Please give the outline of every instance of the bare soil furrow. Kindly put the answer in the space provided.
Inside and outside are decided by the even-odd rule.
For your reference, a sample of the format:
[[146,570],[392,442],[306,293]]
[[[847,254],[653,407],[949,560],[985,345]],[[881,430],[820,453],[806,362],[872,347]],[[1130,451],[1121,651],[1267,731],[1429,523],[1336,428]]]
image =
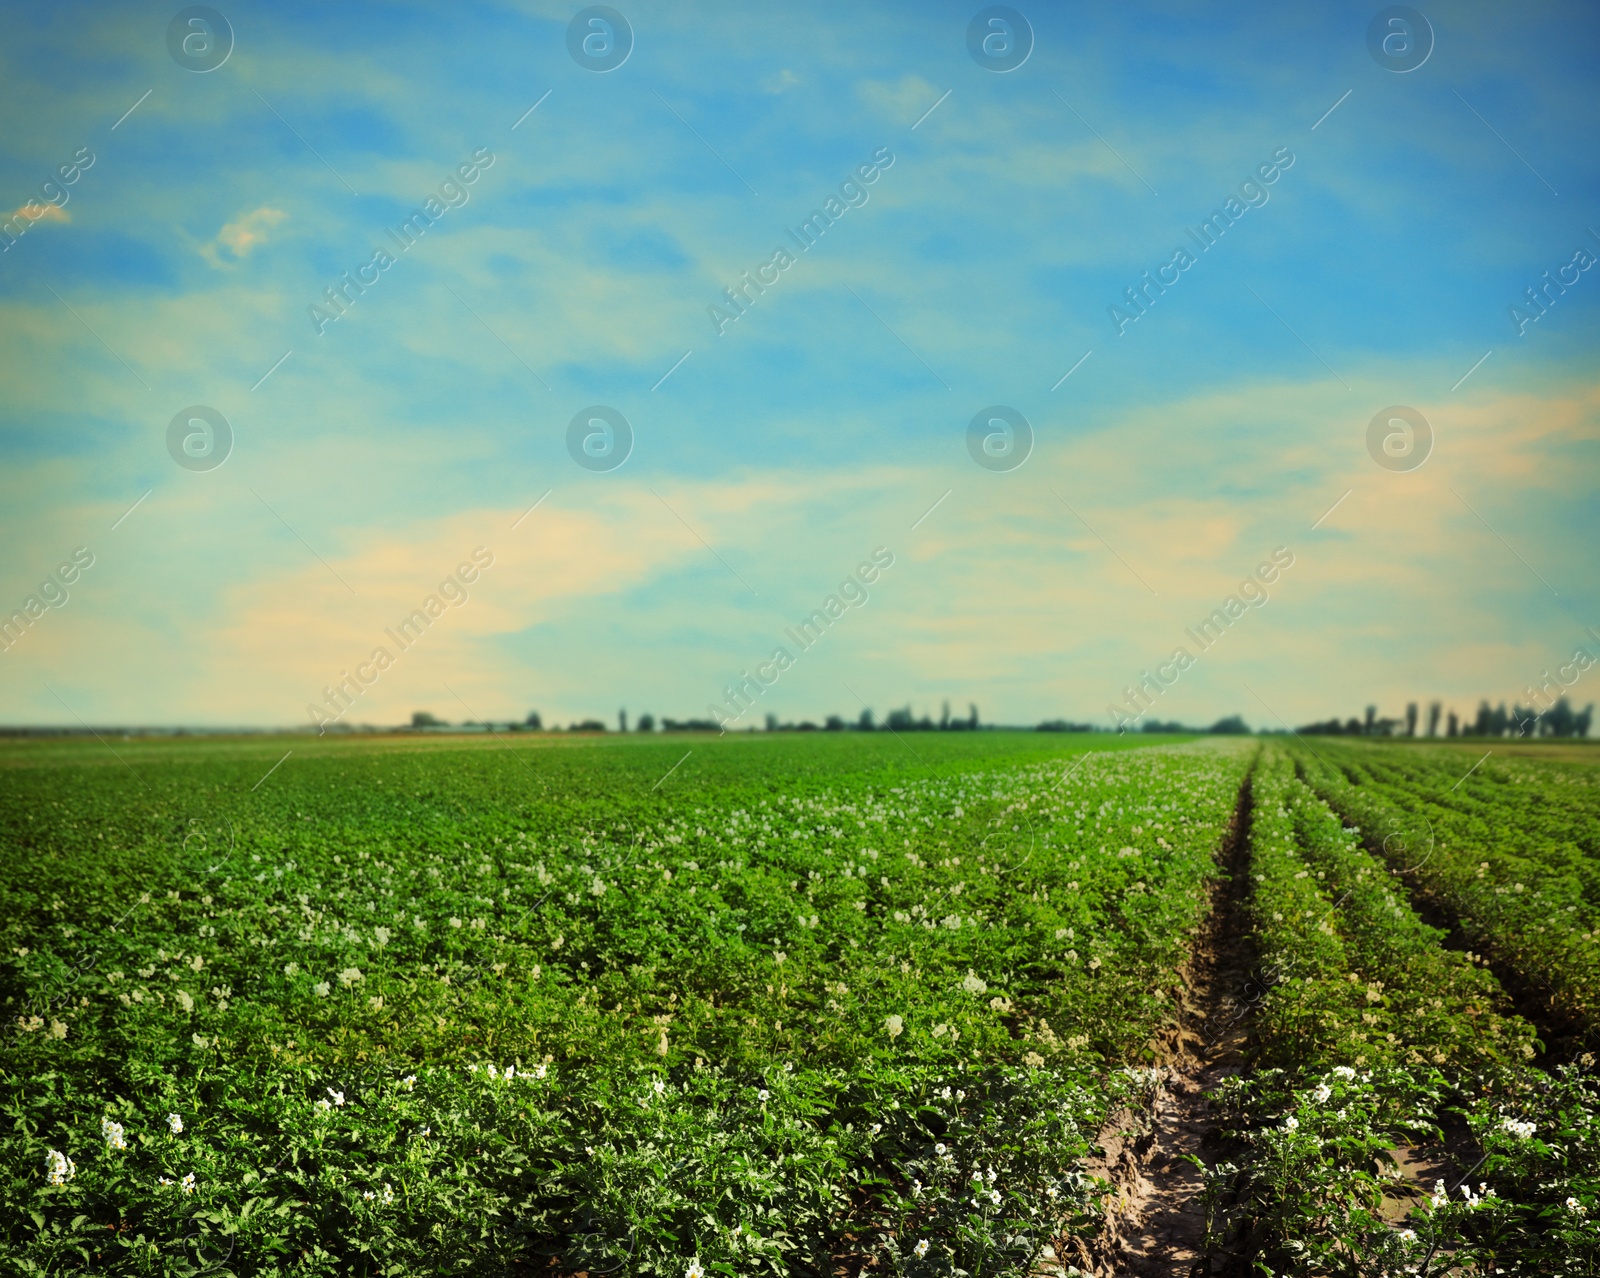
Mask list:
[[1270,983],[1260,971],[1243,905],[1248,891],[1248,839],[1252,792],[1247,780],[1227,839],[1219,852],[1219,875],[1212,881],[1207,914],[1184,977],[1184,993],[1174,1025],[1159,1047],[1161,1080],[1147,1112],[1117,1114],[1099,1137],[1105,1156],[1089,1169],[1112,1182],[1118,1191],[1107,1207],[1105,1229],[1079,1266],[1102,1278],[1193,1278],[1231,1273],[1233,1257],[1207,1253],[1202,1171],[1196,1161],[1209,1164],[1224,1153],[1210,1099],[1220,1084],[1243,1069],[1252,1011]]

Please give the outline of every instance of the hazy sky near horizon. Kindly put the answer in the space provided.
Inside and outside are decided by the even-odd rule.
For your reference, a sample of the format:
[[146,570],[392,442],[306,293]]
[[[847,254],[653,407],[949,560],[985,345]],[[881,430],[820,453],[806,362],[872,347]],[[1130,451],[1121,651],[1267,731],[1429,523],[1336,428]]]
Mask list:
[[[347,722],[394,723],[423,708],[444,718],[701,716],[783,644],[792,658],[751,712],[786,719],[976,702],[985,721],[1094,720],[1182,644],[1195,659],[1157,698],[1152,716],[1201,724],[1233,712],[1262,727],[1438,699],[1457,709],[1519,695],[1599,630],[1600,312],[1600,216],[1600,12],[1584,4],[1422,6],[1434,47],[1415,70],[1389,70],[1368,49],[1378,4],[1016,4],[1033,30],[1027,61],[997,72],[967,47],[978,5],[619,3],[632,48],[614,70],[585,66],[576,4],[334,6],[219,2],[233,45],[222,65],[200,72],[169,28],[182,6],[64,4],[15,10],[3,50],[0,269],[0,614],[21,610],[77,547],[94,559],[0,655],[0,723],[295,725],[380,644],[394,659],[354,700]],[[621,466],[586,470],[569,450],[569,423],[596,405],[622,415],[634,439]],[[994,405],[1021,415],[1035,438],[1024,463],[991,470],[969,452],[969,422]],[[880,546],[894,561],[810,650],[785,635]],[[1186,636],[1278,547],[1293,562],[1208,650]],[[1397,405],[1421,415],[1433,437],[1420,467],[1369,450],[1369,423]],[[391,634],[477,547],[493,561],[406,651]],[[233,439],[220,466],[186,469],[178,456],[195,405],[221,415]],[[877,165],[814,245],[790,235],[864,166]],[[392,232],[444,186],[437,219],[407,247]],[[1242,213],[1209,248],[1192,233],[1232,196]],[[1525,299],[1567,269],[1540,318]],[[1167,278],[1139,315],[1124,295]],[[1600,701],[1598,667],[1570,695]]]

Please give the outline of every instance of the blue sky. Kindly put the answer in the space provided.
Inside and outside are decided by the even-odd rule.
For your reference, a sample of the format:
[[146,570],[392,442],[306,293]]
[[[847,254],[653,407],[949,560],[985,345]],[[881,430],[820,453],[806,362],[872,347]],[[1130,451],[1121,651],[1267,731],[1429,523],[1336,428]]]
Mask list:
[[[1485,3],[1430,9],[1432,56],[1403,75],[1375,63],[1365,33],[1379,6],[1019,5],[1035,31],[1031,57],[1004,75],[978,65],[964,36],[978,5],[821,5],[766,15],[732,4],[622,5],[635,45],[621,68],[596,74],[567,53],[567,26],[581,6],[220,6],[235,32],[228,62],[200,75],[167,54],[172,7],[64,5],[18,13],[1,58],[0,203],[18,210],[82,147],[94,154],[63,206],[1,253],[0,611],[18,609],[75,546],[96,563],[0,657],[0,721],[291,725],[478,545],[496,557],[469,594],[359,697],[351,722],[479,716],[701,715],[878,545],[896,564],[760,701],[784,718],[975,701],[986,720],[1097,719],[1278,545],[1296,556],[1272,594],[1166,690],[1154,714],[1198,723],[1235,711],[1258,723],[1516,695],[1600,626],[1595,560],[1600,411],[1594,364],[1600,272],[1586,271],[1521,335],[1507,309],[1600,233],[1596,83],[1600,17],[1577,3],[1510,12]],[[849,212],[719,336],[706,311],[881,147],[895,158]],[[452,209],[320,335],[308,309],[480,148],[495,158]],[[1294,156],[1267,194],[1123,333],[1107,310],[1279,151]],[[1037,439],[1024,466],[993,473],[967,455],[967,421],[995,403],[1022,413]],[[567,454],[567,422],[595,403],[624,414],[635,444],[620,469],[587,472]],[[1425,465],[1385,471],[1367,452],[1368,421],[1391,404],[1416,408],[1435,432]],[[197,403],[227,418],[233,451],[214,471],[183,470],[166,451],[168,421]]]

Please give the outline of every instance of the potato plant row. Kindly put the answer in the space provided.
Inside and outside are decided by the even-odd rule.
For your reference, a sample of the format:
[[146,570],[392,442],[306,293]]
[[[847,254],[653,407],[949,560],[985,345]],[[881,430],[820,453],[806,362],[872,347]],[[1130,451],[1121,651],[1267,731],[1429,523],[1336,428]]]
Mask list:
[[[1206,1173],[1206,1206],[1215,1242],[1248,1256],[1258,1272],[1349,1278],[1376,1276],[1593,1275],[1600,1273],[1600,1086],[1592,1072],[1565,1065],[1552,1075],[1524,1067],[1449,1081],[1442,1070],[1392,1066],[1366,1070],[1336,1066],[1320,1072],[1263,1071],[1228,1084],[1216,1101],[1238,1152]],[[1428,1141],[1436,1151],[1444,1124],[1471,1131],[1452,1145],[1456,1155],[1419,1184],[1400,1158]]]
[[[1524,1063],[1536,1053],[1533,1027],[1515,1015],[1493,975],[1468,956],[1442,947],[1443,934],[1417,918],[1403,878],[1372,853],[1296,773],[1296,761],[1281,747],[1267,746],[1252,776],[1248,911],[1261,956],[1265,993],[1253,1022],[1254,1066],[1216,1097],[1235,1148],[1206,1175],[1208,1226],[1213,1245],[1241,1252],[1264,1271],[1313,1275],[1541,1273],[1593,1273],[1600,1264],[1600,1231],[1592,1217],[1600,1201],[1591,1152],[1600,1133],[1600,1093],[1592,1073],[1570,1068],[1555,1078]],[[1447,1126],[1458,1135],[1446,1181],[1418,1186],[1400,1167],[1400,1150],[1442,1140]]]
[[538,1265],[680,1277],[693,1267],[732,1275],[871,1263],[892,1272],[1026,1273],[1050,1241],[1091,1227],[1097,1189],[1081,1171],[1103,1117],[1154,1086],[1140,1059],[1169,1010],[1248,765],[1249,749],[1230,745],[1054,754],[975,739],[965,753],[888,765],[853,742],[823,769],[806,743],[706,745],[661,784],[679,751],[632,744],[541,752],[325,753],[250,790],[270,760],[182,754],[141,760],[142,788],[100,766],[17,769],[0,818],[28,865],[5,880],[3,993],[8,1024],[0,1055],[0,1254],[15,1273],[516,1273]]
[[1305,779],[1392,868],[1403,872],[1422,897],[1454,920],[1467,944],[1512,976],[1542,1006],[1554,1026],[1594,1043],[1600,1028],[1600,830],[1594,787],[1573,782],[1566,767],[1546,764],[1550,786],[1537,790],[1527,782],[1533,765],[1521,764],[1507,777],[1492,759],[1462,779],[1472,760],[1456,752],[1427,757],[1412,751],[1317,746],[1317,755],[1300,754]]
[[1532,1027],[1511,1014],[1508,1000],[1491,973],[1440,944],[1441,933],[1418,918],[1403,881],[1362,847],[1357,833],[1351,830],[1298,778],[1287,751],[1269,745],[1255,771],[1250,845],[1252,889],[1248,906],[1263,954],[1275,977],[1257,1019],[1264,1063],[1307,1070],[1341,1064],[1361,1068],[1397,1065],[1426,1065],[1475,1070],[1522,1061],[1534,1056]]

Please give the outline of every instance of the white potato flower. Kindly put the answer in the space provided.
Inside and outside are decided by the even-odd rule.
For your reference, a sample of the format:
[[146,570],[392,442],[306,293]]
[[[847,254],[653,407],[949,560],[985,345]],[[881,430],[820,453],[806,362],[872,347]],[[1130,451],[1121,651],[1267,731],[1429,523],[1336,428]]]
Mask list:
[[75,1176],[75,1166],[72,1160],[58,1151],[52,1149],[47,1151],[46,1162],[47,1183],[53,1186],[63,1185]]

